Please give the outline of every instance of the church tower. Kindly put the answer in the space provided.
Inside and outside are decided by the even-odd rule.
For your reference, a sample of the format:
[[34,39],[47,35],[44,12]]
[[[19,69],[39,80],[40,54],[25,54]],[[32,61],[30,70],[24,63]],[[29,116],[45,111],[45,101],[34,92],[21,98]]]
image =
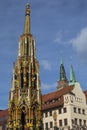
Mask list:
[[66,88],[64,87],[68,86],[68,80],[67,79],[65,70],[62,59],[61,58],[60,65],[60,73],[58,83],[58,88],[57,86],[58,91],[60,89]]
[[31,33],[30,26],[30,8],[29,4],[26,5],[25,18],[24,31],[23,35],[20,36],[19,40],[18,55],[17,60],[14,64],[13,69],[12,83],[9,95],[9,106],[8,110],[9,114],[8,121],[7,129],[10,130],[41,130],[42,124],[41,104],[41,94],[40,85],[39,68],[39,64],[36,58],[35,40],[34,39]]

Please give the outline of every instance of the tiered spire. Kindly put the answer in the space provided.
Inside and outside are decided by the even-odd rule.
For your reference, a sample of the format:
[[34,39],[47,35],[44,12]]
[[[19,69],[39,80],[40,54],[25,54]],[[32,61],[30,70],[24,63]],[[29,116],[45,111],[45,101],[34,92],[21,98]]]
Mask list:
[[35,58],[36,57],[35,46],[35,41],[30,31],[30,5],[28,4],[27,3],[25,13],[25,17],[24,30],[23,35],[20,36],[19,43],[18,53],[18,57],[26,57],[24,56],[28,57],[27,56],[32,58],[33,60],[33,56]]
[[75,75],[72,64],[70,67],[70,81],[69,85],[74,85],[76,81]]
[[41,96],[40,83],[39,68],[39,64],[36,58],[35,47],[35,41],[30,31],[30,7],[28,3],[26,6],[25,19],[24,30],[23,35],[20,36],[19,42],[18,55],[16,63],[14,64],[13,73],[12,86],[10,91],[9,100],[9,112],[8,123],[8,127],[7,125],[8,130],[31,130],[41,130],[42,128],[42,122],[41,103]]

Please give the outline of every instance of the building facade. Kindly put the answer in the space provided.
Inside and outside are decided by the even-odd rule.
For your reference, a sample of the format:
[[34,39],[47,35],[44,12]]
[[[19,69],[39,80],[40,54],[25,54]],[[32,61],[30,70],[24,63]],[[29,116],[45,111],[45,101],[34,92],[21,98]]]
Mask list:
[[44,94],[42,98],[43,104],[42,103],[43,115],[43,124],[44,130],[51,130],[55,129],[62,130],[87,130],[87,91],[83,92],[81,87],[79,83],[79,82],[76,81],[75,76],[72,65],[71,64],[70,71],[70,82],[67,81],[65,70],[63,63],[64,62],[61,62],[60,69],[60,74],[58,84],[58,90],[54,91],[56,92],[49,93],[45,95]]
[[86,97],[87,95],[85,95],[86,92],[84,93],[81,88],[79,83],[78,82],[74,85],[76,86],[68,86],[65,88],[61,90],[57,91],[44,95],[43,96],[43,122],[44,130],[53,130],[53,128],[56,128],[60,130],[87,130],[87,102]]

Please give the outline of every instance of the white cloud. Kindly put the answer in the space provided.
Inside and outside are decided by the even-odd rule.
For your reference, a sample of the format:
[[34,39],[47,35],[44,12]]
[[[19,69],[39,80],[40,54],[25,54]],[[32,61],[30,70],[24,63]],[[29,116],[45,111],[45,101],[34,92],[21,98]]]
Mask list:
[[45,70],[51,70],[51,66],[49,62],[47,60],[43,60],[40,62],[42,66],[43,66]]
[[41,84],[41,88],[43,92],[47,93],[48,90],[49,92],[55,90],[57,87],[57,82],[52,84],[47,84],[43,83]]
[[60,44],[62,40],[62,38],[61,31],[57,33],[57,37],[55,38],[54,42]]
[[43,90],[49,90],[51,87],[51,85],[45,84],[43,82],[41,86]]
[[64,45],[65,44],[67,43],[67,38],[69,38],[69,30],[59,30],[61,31],[57,32],[56,38],[54,40],[55,43]]
[[61,43],[61,37],[60,36],[56,36],[58,37],[53,41],[59,44]]
[[74,49],[75,49],[78,54],[78,55],[85,56],[83,55],[87,54],[87,27],[85,28],[83,28],[77,36],[78,37],[76,37],[69,41],[72,45]]

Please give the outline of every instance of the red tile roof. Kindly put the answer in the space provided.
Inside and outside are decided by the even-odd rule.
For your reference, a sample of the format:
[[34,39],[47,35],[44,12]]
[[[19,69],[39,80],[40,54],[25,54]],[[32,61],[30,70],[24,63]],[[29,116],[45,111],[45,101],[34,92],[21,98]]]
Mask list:
[[51,93],[46,94],[42,96],[42,110],[46,110],[52,108],[59,107],[57,106],[63,105],[64,102],[63,95],[69,93],[73,90],[73,86],[68,86],[64,88]]
[[8,109],[0,111],[0,118],[8,115]]
[[8,109],[0,111],[0,125],[6,124],[7,123],[8,113]]

